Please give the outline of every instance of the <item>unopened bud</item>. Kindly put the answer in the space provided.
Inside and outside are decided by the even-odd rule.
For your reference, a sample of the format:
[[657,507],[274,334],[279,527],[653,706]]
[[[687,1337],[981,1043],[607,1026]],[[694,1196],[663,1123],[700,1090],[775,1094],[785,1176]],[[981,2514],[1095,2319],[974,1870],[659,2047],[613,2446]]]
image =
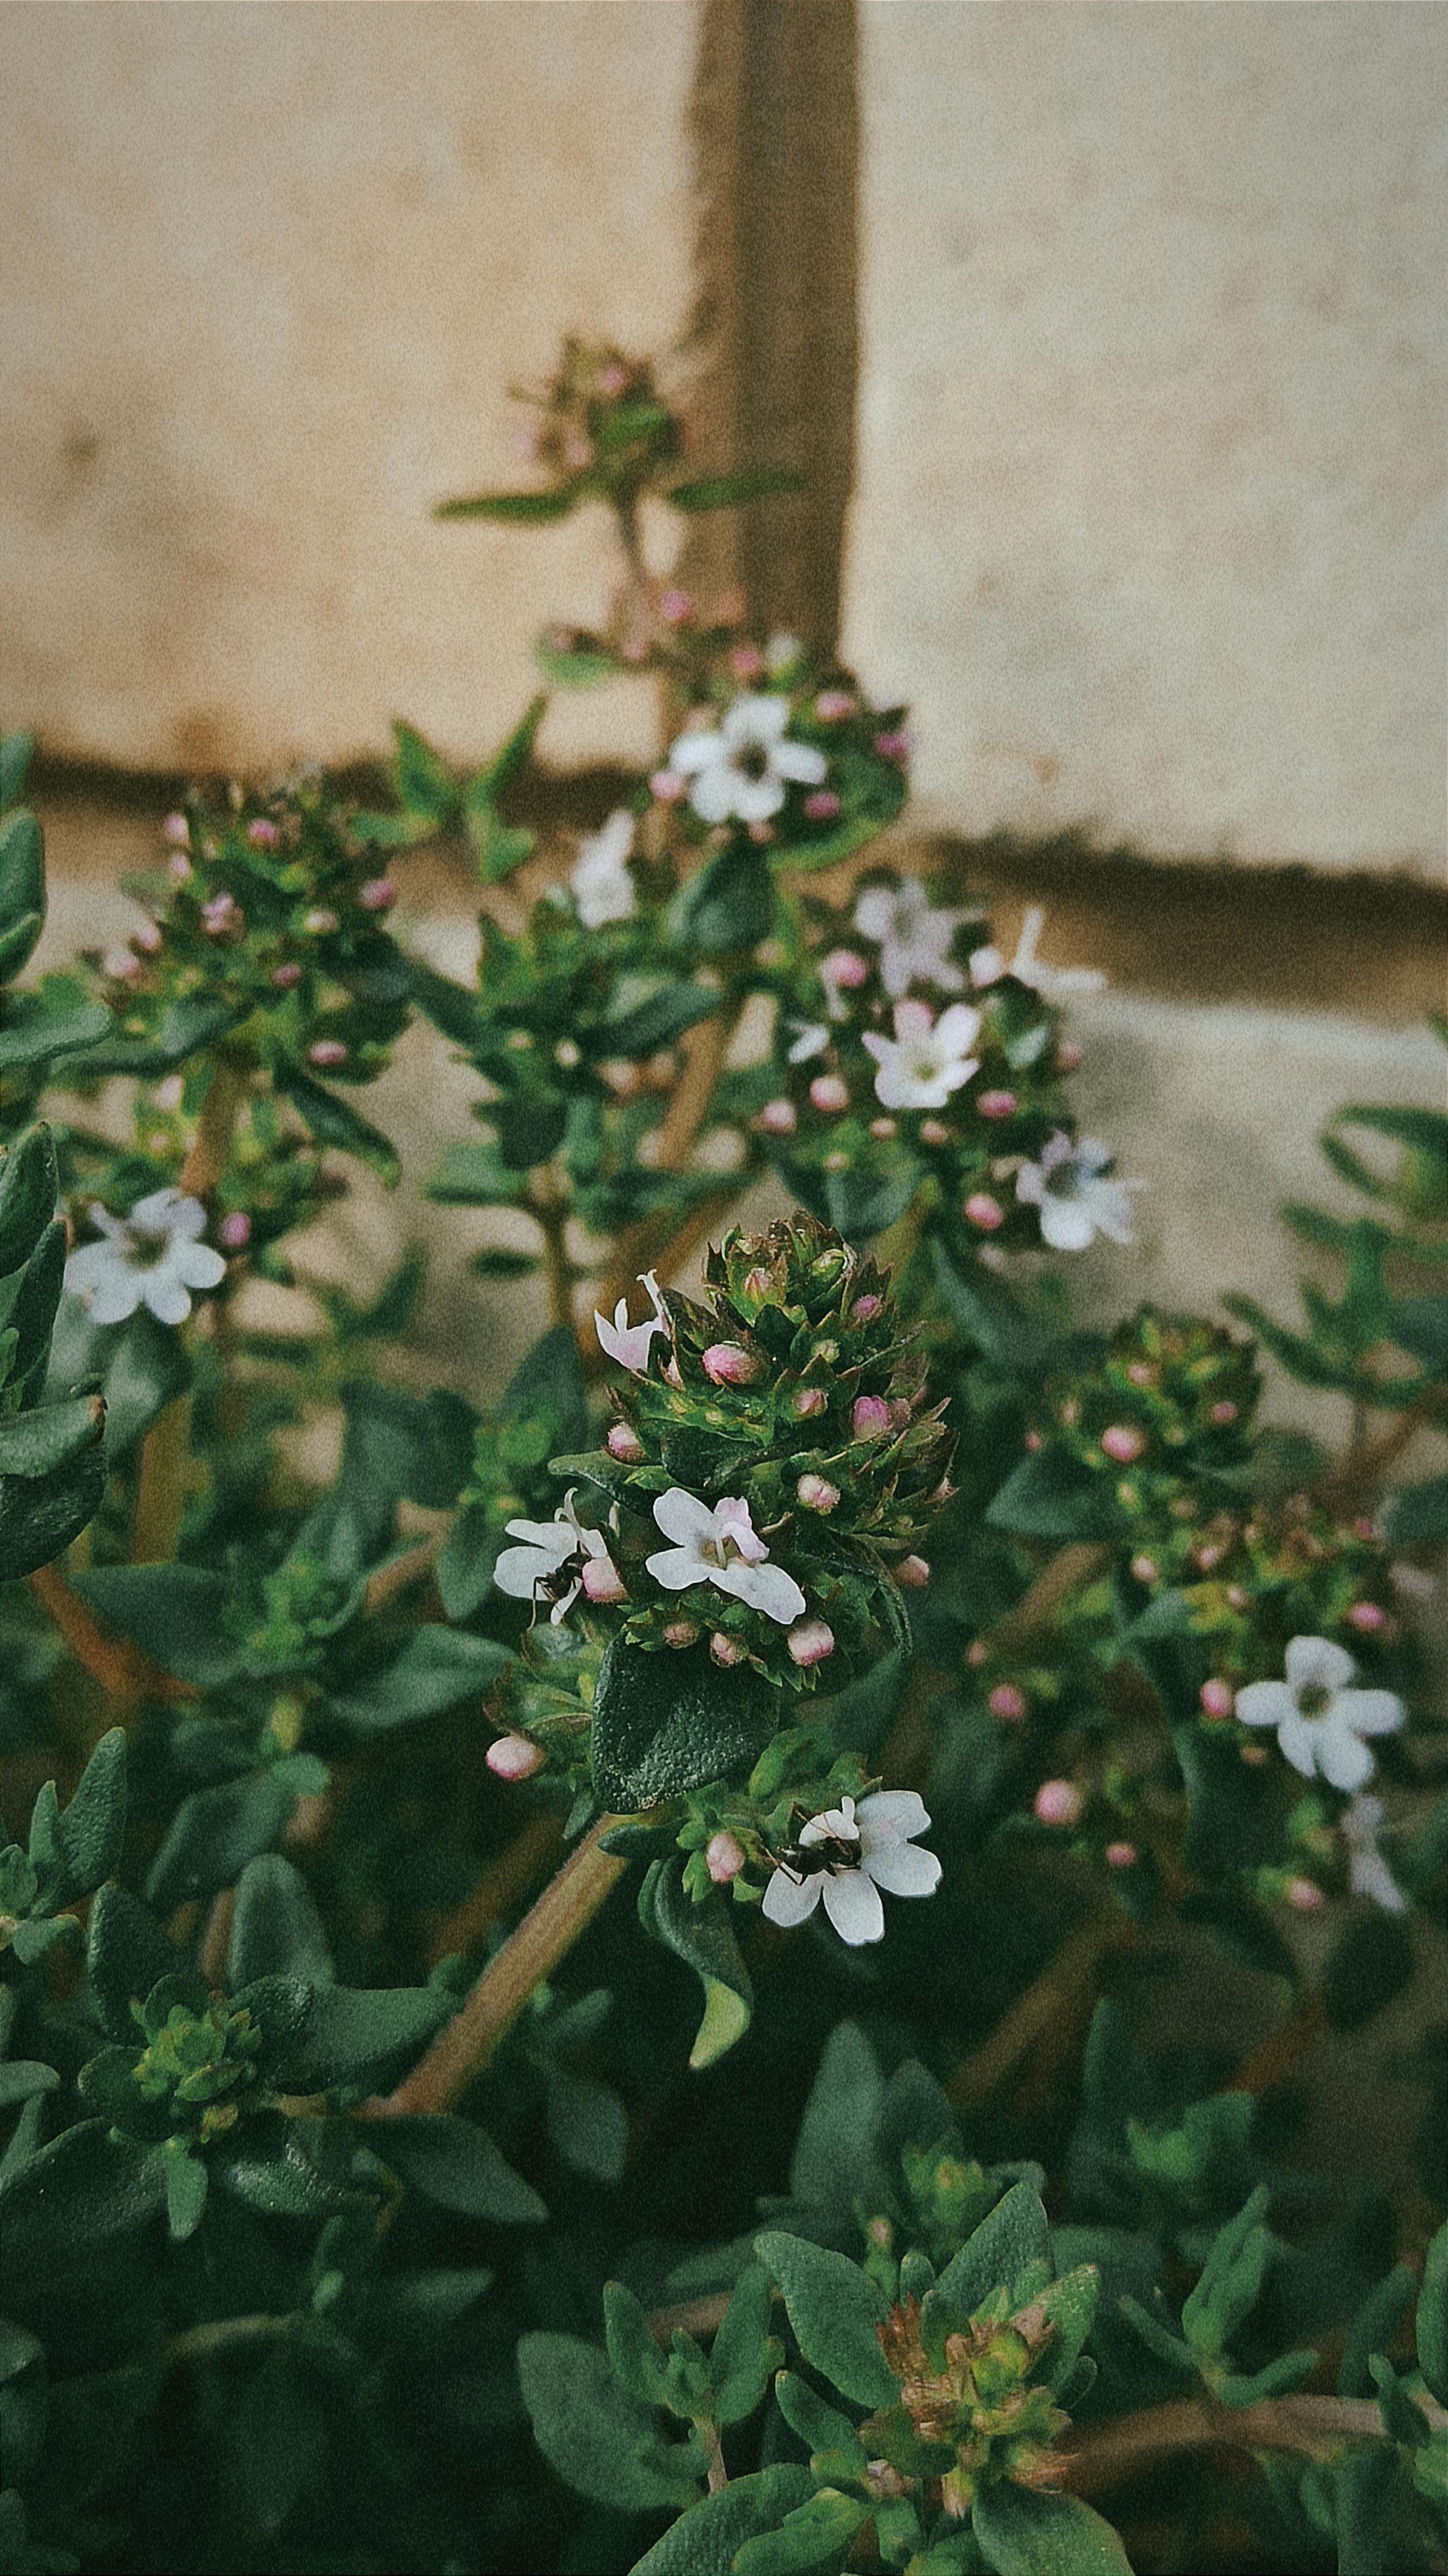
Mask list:
[[689,594],[681,589],[670,587],[661,592],[657,605],[659,616],[664,623],[671,625],[680,625],[687,622],[692,612],[693,603]]
[[1145,1445],[1141,1435],[1133,1426],[1116,1424],[1109,1426],[1100,1436],[1100,1446],[1104,1454],[1117,1463],[1129,1464],[1140,1456]]
[[852,692],[840,689],[828,689],[820,692],[814,702],[814,713],[823,721],[829,722],[841,720],[854,713],[857,702]]
[[970,1222],[986,1231],[993,1231],[1004,1222],[1004,1211],[998,1202],[986,1192],[975,1192],[964,1203],[963,1213]]
[[1134,1578],[1142,1584],[1153,1584],[1160,1579],[1160,1570],[1156,1561],[1148,1555],[1138,1554],[1131,1559],[1130,1570]]
[[869,1132],[872,1137],[884,1141],[892,1139],[898,1134],[898,1122],[893,1118],[886,1115],[870,1120]]
[[664,1643],[672,1649],[681,1650],[691,1646],[697,1641],[698,1629],[693,1622],[686,1620],[677,1620],[666,1625],[663,1631]]
[[840,1501],[840,1490],[825,1477],[813,1472],[807,1472],[799,1478],[796,1489],[798,1499],[805,1508],[824,1514],[833,1513]]
[[946,1124],[934,1118],[928,1118],[922,1122],[919,1133],[921,1143],[930,1146],[941,1146],[950,1142],[952,1132]]
[[867,981],[869,969],[866,960],[853,950],[841,948],[830,951],[821,962],[819,968],[820,980],[826,985],[841,989],[858,989]]
[[875,1441],[885,1435],[890,1427],[890,1412],[888,1403],[879,1396],[865,1394],[856,1397],[852,1410],[852,1429],[855,1440],[862,1443]]
[[163,934],[158,924],[151,920],[147,920],[131,933],[131,946],[144,955],[153,956],[159,952],[163,945]]
[[1347,1613],[1348,1623],[1360,1632],[1369,1633],[1380,1630],[1386,1624],[1386,1614],[1378,1604],[1372,1601],[1364,1600],[1354,1604]]
[[271,849],[277,846],[280,836],[279,827],[273,819],[260,817],[253,820],[247,827],[246,838],[249,845],[258,849]]
[[788,1652],[798,1666],[807,1668],[828,1657],[834,1650],[835,1641],[832,1630],[822,1619],[808,1619],[797,1623],[789,1632],[786,1641]]
[[545,1757],[541,1749],[527,1738],[516,1734],[509,1734],[496,1739],[490,1746],[485,1756],[485,1764],[498,1778],[511,1783],[521,1781],[535,1774],[543,1765]]
[[339,928],[339,917],[335,911],[327,907],[314,907],[305,914],[303,925],[304,929],[309,935],[322,936],[333,934]]
[[321,1039],[310,1045],[307,1051],[309,1061],[320,1068],[336,1067],[346,1061],[348,1049],[341,1041],[333,1039]]
[[1071,1826],[1079,1820],[1082,1804],[1080,1793],[1072,1782],[1059,1778],[1046,1781],[1037,1791],[1034,1801],[1034,1813],[1042,1823],[1052,1826]]
[[251,1235],[251,1219],[244,1211],[234,1210],[223,1217],[218,1228],[218,1239],[223,1248],[229,1251],[241,1251],[249,1243]]
[[901,1561],[895,1569],[897,1582],[909,1588],[923,1588],[929,1582],[931,1569],[928,1561],[916,1554],[911,1554]]
[[804,1386],[795,1391],[792,1408],[797,1418],[804,1419],[817,1415],[826,1409],[828,1399],[826,1389],[818,1386]]
[[1114,1841],[1106,1846],[1104,1856],[1107,1865],[1115,1869],[1129,1868],[1135,1865],[1139,1856],[1136,1846],[1128,1841]]
[[781,1097],[765,1104],[759,1113],[759,1124],[766,1132],[774,1134],[788,1134],[794,1131],[797,1121],[794,1106],[787,1098]]
[[852,1319],[861,1323],[872,1320],[883,1309],[884,1299],[880,1294],[868,1293],[856,1299],[851,1308]]
[[1008,1090],[998,1089],[985,1092],[979,1096],[976,1105],[979,1115],[991,1119],[1002,1119],[1010,1117],[1016,1108],[1016,1096]]
[[825,1114],[839,1114],[848,1108],[850,1096],[848,1086],[838,1074],[820,1074],[809,1084],[809,1097],[815,1108]]
[[1296,1909],[1306,1911],[1314,1910],[1324,1903],[1323,1891],[1314,1881],[1301,1877],[1294,1877],[1287,1882],[1283,1892],[1286,1902]]
[[702,1365],[706,1374],[714,1384],[740,1386],[751,1384],[759,1375],[759,1364],[749,1353],[733,1343],[720,1343],[707,1347],[702,1356]]
[[710,1879],[715,1885],[726,1885],[740,1874],[745,1865],[746,1855],[736,1836],[727,1831],[720,1831],[710,1839],[705,1852],[706,1865]]
[[173,812],[166,817],[162,825],[162,834],[166,841],[183,850],[189,846],[189,824],[186,816],[180,812]]
[[1004,1681],[993,1688],[988,1697],[987,1706],[992,1715],[1005,1722],[1018,1722],[1025,1717],[1027,1706],[1025,1696],[1016,1685]]
[[302,979],[303,970],[300,964],[294,961],[288,961],[276,967],[272,972],[270,980],[274,988],[280,991],[291,990]]
[[723,1669],[732,1668],[744,1660],[745,1650],[733,1639],[722,1631],[710,1635],[710,1655],[713,1663]]
[[840,798],[832,791],[827,789],[815,790],[807,796],[804,803],[804,811],[808,819],[819,821],[832,819],[840,810]]
[[650,789],[655,800],[666,805],[676,804],[686,795],[688,787],[687,776],[663,767],[652,774],[649,781]]
[[1078,1069],[1082,1061],[1083,1051],[1080,1045],[1074,1041],[1064,1041],[1059,1043],[1056,1052],[1056,1063],[1061,1071],[1071,1071]]
[[600,1606],[612,1605],[627,1599],[627,1591],[617,1569],[606,1555],[601,1557],[589,1557],[584,1564],[581,1577],[583,1591],[590,1602]]
[[618,1421],[611,1426],[607,1435],[606,1445],[612,1457],[623,1463],[634,1464],[644,1456],[644,1446],[634,1428],[626,1422]]
[[393,881],[385,876],[363,882],[358,891],[358,902],[362,909],[372,912],[386,911],[396,901],[397,889]]

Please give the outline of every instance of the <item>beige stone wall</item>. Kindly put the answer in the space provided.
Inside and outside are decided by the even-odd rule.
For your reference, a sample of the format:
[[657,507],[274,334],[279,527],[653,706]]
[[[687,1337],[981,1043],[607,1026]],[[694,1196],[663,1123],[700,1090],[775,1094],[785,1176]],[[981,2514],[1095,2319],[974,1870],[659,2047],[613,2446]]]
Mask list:
[[1444,112],[1448,104],[1448,15],[1440,5],[1251,5],[862,0],[861,403],[848,588],[847,639],[874,682],[915,702],[918,787],[955,821],[1041,830],[1085,820],[1156,850],[1440,870],[1443,845],[1445,576]]
[[[247,768],[372,751],[401,712],[460,754],[483,752],[516,718],[530,685],[530,640],[546,613],[596,614],[612,574],[601,512],[540,533],[430,524],[430,506],[450,493],[523,479],[506,384],[544,372],[569,327],[667,349],[690,322],[692,203],[687,122],[700,16],[694,0],[411,5],[94,5],[0,8],[0,450],[0,707],[35,726],[49,750],[139,768]],[[547,746],[563,759],[650,749],[648,694],[627,686],[557,707]]]

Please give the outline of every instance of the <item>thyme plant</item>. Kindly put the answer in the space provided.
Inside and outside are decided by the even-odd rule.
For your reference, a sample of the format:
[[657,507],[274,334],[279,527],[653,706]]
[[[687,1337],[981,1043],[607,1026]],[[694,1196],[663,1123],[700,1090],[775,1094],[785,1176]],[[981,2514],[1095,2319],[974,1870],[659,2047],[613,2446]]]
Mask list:
[[[535,693],[495,758],[461,774],[406,723],[370,803],[325,777],[197,790],[166,823],[125,944],[21,985],[44,915],[42,853],[18,734],[0,750],[0,1727],[22,1841],[0,1855],[1,2562],[15,2576],[70,2570],[833,2571],[1075,2576],[1116,2569],[1430,2570],[1448,2564],[1448,2062],[1436,2027],[1408,2066],[1425,2093],[1417,2171],[1311,2168],[1299,2078],[1404,1991],[1448,1914],[1448,1791],[1410,1616],[1448,1529],[1448,1480],[1409,1451],[1448,1419],[1448,1118],[1371,1104],[1344,1110],[1323,1148],[1367,1214],[1285,1213],[1346,1284],[1304,1287],[1305,1324],[1158,1312],[1132,1282],[1134,1189],[1072,1113],[1068,1001],[1091,978],[1043,963],[1037,914],[1008,960],[956,863],[901,855],[909,733],[834,657],[650,570],[658,515],[765,506],[790,473],[711,474],[653,366],[576,341],[537,398],[530,488],[447,504],[442,516],[543,524],[585,505],[613,512],[621,578],[602,627],[548,629]],[[508,1212],[507,1242],[436,1232],[435,1259],[472,1269],[480,1339],[498,1279],[536,1278],[542,1336],[492,1402],[399,1365],[423,1279],[419,1254],[362,1297],[315,1269],[315,1228],[364,1165],[391,1184],[398,1152],[358,1100],[399,1049],[419,1081],[440,1042],[470,1071],[474,1116],[426,1179],[441,1208]],[[657,762],[576,838],[544,823],[534,745],[549,695],[626,670],[657,690]],[[434,842],[475,867],[483,890],[477,978],[444,976],[392,928],[412,852]],[[1257,1427],[1258,1345],[1350,1416],[1344,1448]],[[1070,1263],[1098,1235],[1116,1249],[1122,1322],[1100,1335],[1071,1324]],[[266,1290],[302,1290],[304,1327],[279,1330]]]

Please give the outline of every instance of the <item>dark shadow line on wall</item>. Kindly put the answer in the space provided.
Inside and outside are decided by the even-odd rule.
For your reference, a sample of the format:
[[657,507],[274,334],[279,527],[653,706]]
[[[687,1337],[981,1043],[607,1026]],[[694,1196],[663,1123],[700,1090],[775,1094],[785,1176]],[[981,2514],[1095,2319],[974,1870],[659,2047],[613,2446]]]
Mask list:
[[854,477],[858,339],[858,170],[859,132],[856,0],[705,0],[692,108],[697,201],[697,302],[690,338],[697,416],[710,444],[738,465],[785,463],[807,470],[806,490],[747,509],[731,526],[705,520],[692,531],[680,578],[704,596],[737,580],[762,631],[788,630],[831,650],[837,642],[846,521]]

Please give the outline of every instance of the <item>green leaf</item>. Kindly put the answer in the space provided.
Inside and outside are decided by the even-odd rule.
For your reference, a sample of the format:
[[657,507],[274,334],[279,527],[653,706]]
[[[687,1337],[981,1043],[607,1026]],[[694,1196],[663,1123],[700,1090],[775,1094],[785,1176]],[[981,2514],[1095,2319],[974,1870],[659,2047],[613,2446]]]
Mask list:
[[104,1423],[104,1401],[98,1394],[64,1400],[0,1419],[0,1475],[32,1479],[47,1476],[70,1463],[79,1453],[100,1439]]
[[205,2212],[208,2193],[208,2178],[206,2164],[175,2141],[168,2143],[163,2169],[169,2234],[173,2242],[183,2242],[194,2234]]
[[824,1175],[825,1200],[830,1223],[851,1242],[866,1242],[896,1222],[913,1198],[922,1176],[920,1167],[910,1153],[899,1151],[880,1168],[869,1165]]
[[517,2344],[517,2364],[520,2386],[537,2444],[560,2477],[579,2492],[622,2513],[655,2511],[689,2501],[698,2493],[699,2454],[694,2442],[668,2443],[659,2435],[652,2412],[618,2385],[601,2350],[566,2334],[528,2333]]
[[836,2027],[826,2042],[800,2125],[789,2173],[790,2198],[799,2204],[849,2217],[868,2180],[875,2133],[885,2089],[873,2048],[857,2024],[847,2020]]
[[246,1013],[246,1006],[197,995],[167,1002],[153,1034],[132,1037],[117,1033],[89,1050],[80,1064],[70,1069],[73,1078],[88,1080],[103,1075],[151,1076],[174,1069],[195,1054],[216,1044]]
[[274,1085],[293,1103],[317,1144],[348,1153],[375,1169],[387,1187],[394,1187],[401,1174],[398,1154],[389,1140],[347,1104],[295,1066],[284,1066],[274,1070]]
[[316,2220],[366,2205],[361,2194],[335,2185],[312,2163],[302,2143],[302,2132],[317,2124],[252,2117],[242,2132],[243,2143],[232,2153],[211,2163],[212,2178],[244,2205],[264,2218]]
[[792,2571],[829,2567],[838,2568],[855,2534],[871,2512],[868,2501],[825,2486],[788,2514],[779,2530],[746,2542],[734,2559],[737,2576],[792,2576]]
[[1388,1330],[1392,1339],[1438,1376],[1448,1371],[1448,1295],[1422,1295],[1393,1303],[1388,1320]]
[[432,516],[439,521],[487,520],[508,524],[534,525],[551,523],[566,517],[584,494],[581,484],[571,483],[553,490],[534,492],[490,492],[450,500],[435,506]]
[[411,994],[416,1005],[440,1032],[461,1046],[471,1047],[478,1035],[479,1007],[476,994],[433,969],[415,956],[407,961]]
[[958,1266],[937,1237],[933,1245],[938,1287],[952,1319],[999,1369],[1034,1377],[1046,1366],[1058,1334],[1003,1281],[982,1268]]
[[325,1931],[307,1884],[290,1860],[277,1853],[265,1853],[248,1861],[238,1881],[228,1952],[228,1980],[233,1989],[270,1975],[296,1978],[310,1984],[332,1984],[333,1970]]
[[747,2419],[762,2401],[771,2376],[783,2358],[782,2347],[769,2334],[772,2298],[769,2276],[759,2264],[751,2264],[739,2276],[712,2345],[709,2364],[714,2420],[723,2427]]
[[831,2406],[797,2373],[782,2370],[775,2381],[775,2396],[786,2422],[810,2452],[812,2467],[835,2483],[863,2475],[868,2465],[868,2456],[850,2420]]
[[1248,1325],[1284,1369],[1296,1382],[1323,1389],[1350,1389],[1354,1381],[1354,1366],[1344,1359],[1328,1357],[1315,1342],[1278,1325],[1255,1300],[1239,1294],[1227,1294],[1221,1301],[1228,1311]]
[[451,2012],[450,1998],[433,1987],[364,1990],[334,1987],[313,1990],[303,2026],[285,2061],[277,2066],[274,2080],[285,2090],[311,2091],[368,2080],[381,2085],[395,2066],[400,2071],[424,2046]]
[[0,820],[0,945],[3,949],[0,981],[5,981],[19,972],[31,954],[43,928],[45,912],[44,844],[40,824],[31,810],[22,807]]
[[1322,1973],[1322,1996],[1332,2029],[1343,2032],[1359,2029],[1404,1991],[1413,1975],[1414,1949],[1409,1921],[1375,1909],[1349,1923],[1327,1960]]
[[1016,2182],[967,2240],[940,2279],[937,2292],[942,2301],[971,2316],[998,2287],[1009,2291],[1030,2264],[1051,2259],[1050,2230],[1038,2192],[1030,2181]]
[[1120,2539],[1111,2525],[1080,2499],[1039,2490],[1027,2490],[1006,2481],[983,2488],[976,2496],[972,2513],[973,2530],[996,2576],[1130,2576],[1130,2565]]
[[261,1772],[189,1794],[178,1806],[148,1873],[145,1890],[147,1902],[163,1913],[189,1898],[203,1897],[235,1882],[251,1859],[275,1845],[295,1806],[294,1792],[270,1772]]
[[1382,1526],[1385,1540],[1392,1546],[1409,1546],[1448,1539],[1448,1472],[1399,1489],[1390,1498],[1383,1515]]
[[806,476],[796,468],[779,465],[762,465],[706,477],[694,478],[672,488],[666,496],[676,509],[691,515],[746,506],[771,497],[798,493],[805,488]]
[[1439,2229],[1427,2247],[1417,2313],[1417,2360],[1424,2379],[1433,2397],[1442,2405],[1448,2405],[1448,2224]]
[[368,2135],[371,2146],[403,2181],[436,2205],[464,2217],[501,2224],[538,2224],[547,2218],[546,2208],[536,2192],[507,2163],[487,2133],[468,2120],[444,2114],[408,2114],[373,2123]]
[[480,775],[491,796],[500,795],[522,774],[532,754],[538,731],[549,702],[546,693],[540,692],[533,696],[522,717]]
[[28,730],[18,728],[0,736],[0,809],[4,809],[17,801],[23,792],[26,774],[35,748],[34,735]]
[[776,897],[767,864],[754,853],[725,849],[716,853],[685,883],[670,907],[667,921],[671,937],[682,947],[709,956],[722,956],[753,948],[771,932]]
[[888,2302],[876,2282],[844,2256],[783,2233],[767,2231],[755,2239],[755,2252],[784,2296],[789,2321],[804,2358],[846,2396],[875,2409],[891,2405],[898,2399],[899,2387],[885,2360],[875,2328],[887,2315]]
[[1021,1458],[995,1496],[986,1513],[987,1526],[1027,1537],[1059,1539],[1100,1539],[1118,1535],[1125,1523],[1108,1480],[1091,1472],[1074,1459],[1048,1448]]
[[54,1143],[49,1126],[42,1124],[27,1129],[7,1151],[0,1152],[0,1276],[9,1276],[27,1262],[54,1218],[59,1190],[59,1173]]
[[27,993],[6,998],[4,1024],[0,1029],[0,1072],[93,1048],[111,1027],[111,1015],[102,1005],[85,1003],[56,1006],[42,994]]
[[715,1014],[722,1004],[723,992],[691,982],[663,977],[628,976],[619,978],[598,1033],[600,1045],[610,1055],[641,1059],[668,1044],[680,1034]]
[[546,632],[534,641],[534,657],[544,676],[558,686],[566,688],[587,688],[613,677],[620,667],[617,658],[606,650],[585,646],[557,647]]
[[368,1735],[434,1714],[487,1691],[510,1658],[506,1646],[461,1630],[432,1623],[417,1628],[389,1664],[351,1687],[330,1693],[332,1713]]
[[1338,2576],[1392,2576],[1386,2551],[1393,2543],[1390,2516],[1393,2489],[1397,2481],[1398,2465],[1394,2451],[1385,2443],[1356,2445],[1334,2462],[1330,2471],[1335,2534],[1338,2550]]
[[394,740],[393,785],[399,802],[409,814],[417,815],[438,828],[445,822],[456,803],[458,792],[447,764],[416,729],[397,719],[391,725]]
[[696,1904],[683,1888],[683,1857],[676,1854],[652,1867],[648,1881],[652,1926],[659,1938],[699,1975],[704,1987],[705,2013],[690,2053],[690,2067],[699,2072],[720,2057],[745,2033],[753,2011],[753,1991],[731,1924],[729,1903],[713,1888],[703,1904]]
[[125,1827],[127,1746],[125,1732],[119,1727],[108,1730],[97,1743],[67,1807],[57,1817],[54,1830],[63,1875],[50,1900],[53,1906],[68,1905],[96,1891],[118,1869]]
[[7,2273],[32,2291],[49,2293],[57,2279],[86,2274],[123,2239],[144,2229],[165,2205],[164,2176],[149,2155],[128,2141],[114,2140],[103,2120],[85,2120],[65,2131],[0,2182],[0,2236],[5,2246]]
[[130,2008],[132,2000],[143,2000],[161,1979],[179,1967],[179,1956],[148,1912],[131,1894],[112,1883],[101,1887],[90,1912],[87,1940],[87,1973],[108,2035],[117,2042],[135,2041],[135,2027]]
[[790,2463],[778,2465],[731,2480],[725,2488],[704,2498],[665,2533],[635,2566],[631,2576],[732,2576],[738,2552],[760,2534],[777,2529],[789,2512],[808,2499],[813,2483],[807,2471]]
[[104,1453],[97,1442],[66,1465],[41,1478],[11,1479],[0,1482],[0,1568],[8,1579],[22,1577],[54,1561],[95,1516],[103,1499],[105,1475]]
[[220,1624],[228,1587],[222,1574],[178,1563],[165,1562],[146,1565],[98,1567],[71,1577],[74,1588],[105,1623],[133,1640],[162,1670],[204,1689],[221,1687],[238,1671],[241,1651]]
[[722,1670],[713,1664],[702,1642],[682,1651],[646,1651],[616,1637],[605,1649],[595,1689],[591,1758],[594,1786],[602,1807],[617,1812],[638,1812],[708,1782],[749,1772],[771,1734],[773,1714],[769,1689],[750,1666]]
[[608,2184],[618,2183],[623,2171],[628,2145],[628,2115],[620,2098],[610,2087],[556,2066],[548,2068],[546,2124],[549,2141],[571,2170]]

